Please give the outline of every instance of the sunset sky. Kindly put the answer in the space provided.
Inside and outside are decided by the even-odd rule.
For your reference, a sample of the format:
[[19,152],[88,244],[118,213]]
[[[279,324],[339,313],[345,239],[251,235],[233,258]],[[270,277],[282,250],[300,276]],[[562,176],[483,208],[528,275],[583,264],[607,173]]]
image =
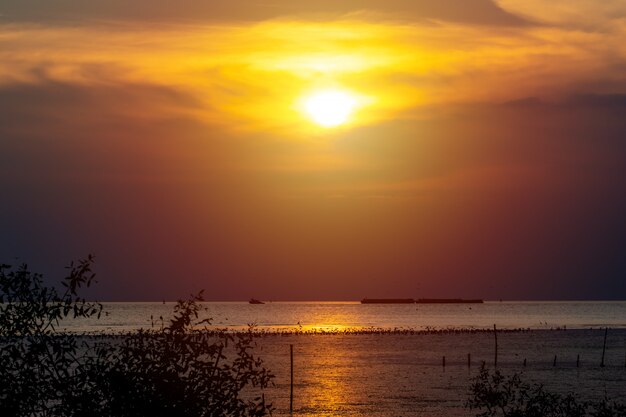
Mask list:
[[99,284],[90,294],[104,300],[172,300],[205,287],[209,300],[356,300],[366,297],[466,297],[492,299],[626,299],[626,0],[389,0],[305,1],[281,0],[134,0],[2,0],[0,12],[0,263],[26,263],[51,278],[59,278],[67,262],[94,252]]

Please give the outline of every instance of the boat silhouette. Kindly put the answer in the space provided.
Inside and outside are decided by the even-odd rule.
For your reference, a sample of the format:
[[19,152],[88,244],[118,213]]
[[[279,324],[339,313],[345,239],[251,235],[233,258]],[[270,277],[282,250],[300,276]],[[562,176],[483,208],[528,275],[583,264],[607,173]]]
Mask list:
[[249,300],[249,304],[265,304],[264,302],[257,299],[252,298]]

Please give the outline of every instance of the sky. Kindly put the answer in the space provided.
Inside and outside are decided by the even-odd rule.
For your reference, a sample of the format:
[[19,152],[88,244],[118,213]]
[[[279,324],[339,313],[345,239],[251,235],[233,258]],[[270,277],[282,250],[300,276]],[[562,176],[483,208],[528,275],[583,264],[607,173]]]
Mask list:
[[626,0],[440,0],[335,1],[297,2],[289,0],[137,1],[3,0],[0,11],[0,263],[27,264],[53,281],[62,277],[69,262],[95,253],[99,284],[87,294],[102,300],[173,300],[203,289],[210,300],[358,300],[364,297],[455,297],[516,300],[583,299],[626,299],[626,42]]

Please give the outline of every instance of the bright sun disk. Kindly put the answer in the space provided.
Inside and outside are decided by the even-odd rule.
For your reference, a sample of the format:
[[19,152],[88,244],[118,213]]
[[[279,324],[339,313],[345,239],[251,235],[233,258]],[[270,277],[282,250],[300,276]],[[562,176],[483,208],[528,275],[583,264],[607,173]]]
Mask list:
[[306,98],[304,102],[304,109],[314,122],[324,127],[333,127],[338,126],[347,122],[355,108],[357,101],[353,96],[345,92],[334,90],[329,90],[313,94]]

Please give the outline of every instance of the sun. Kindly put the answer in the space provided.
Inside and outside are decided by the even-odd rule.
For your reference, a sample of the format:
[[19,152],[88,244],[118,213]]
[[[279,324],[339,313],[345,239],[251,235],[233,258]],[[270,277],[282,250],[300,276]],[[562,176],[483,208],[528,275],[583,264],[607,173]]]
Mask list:
[[307,115],[316,123],[321,126],[328,128],[339,126],[349,121],[350,117],[357,106],[357,102],[356,98],[347,92],[338,90],[326,90],[314,93],[304,99],[304,109]]

